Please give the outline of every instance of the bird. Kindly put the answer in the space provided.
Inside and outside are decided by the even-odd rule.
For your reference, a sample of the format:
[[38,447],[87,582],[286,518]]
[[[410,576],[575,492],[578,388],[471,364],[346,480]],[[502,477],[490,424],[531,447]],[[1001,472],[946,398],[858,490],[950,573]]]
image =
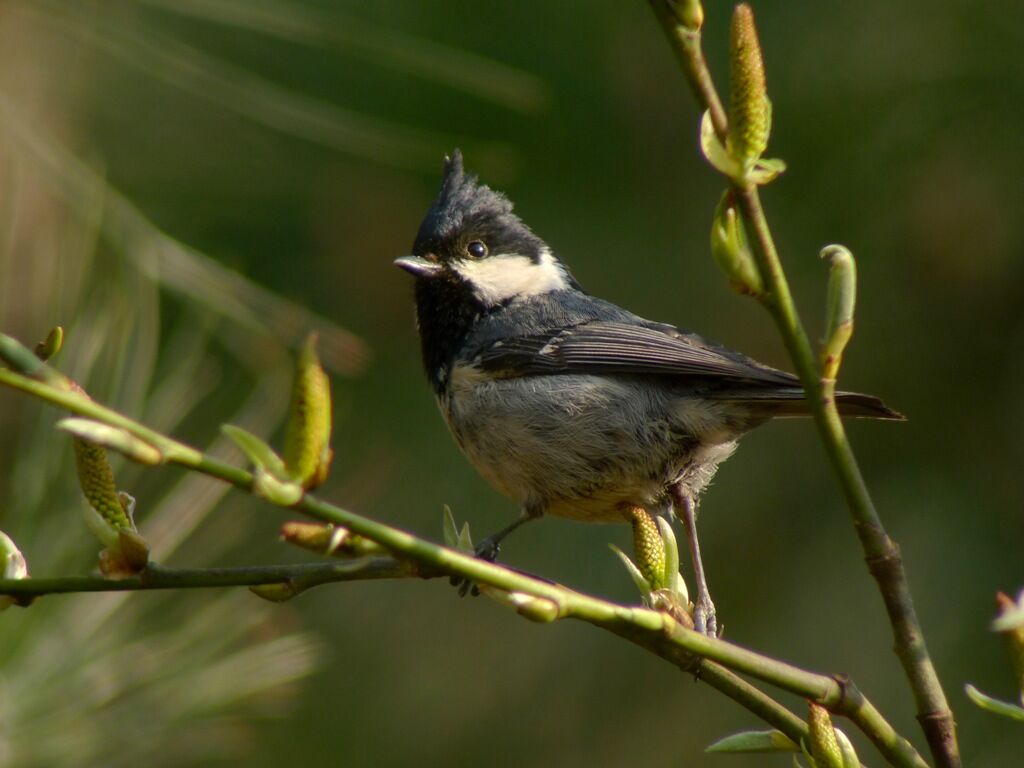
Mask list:
[[[773,418],[811,415],[798,378],[669,324],[650,321],[610,302],[588,294],[553,250],[520,219],[508,198],[465,171],[461,151],[445,157],[441,187],[420,226],[410,253],[393,263],[413,276],[415,313],[424,369],[441,413],[455,441],[472,465],[493,487],[522,506],[519,517],[476,547],[476,555],[494,561],[503,538],[526,522],[548,515],[588,522],[626,522],[634,508],[665,516],[675,512],[687,534],[696,588],[693,610],[694,629],[715,636],[718,624],[701,557],[696,525],[697,502],[721,463],[733,453],[741,435]],[[841,415],[897,420],[903,417],[874,396],[842,391],[834,396]]]

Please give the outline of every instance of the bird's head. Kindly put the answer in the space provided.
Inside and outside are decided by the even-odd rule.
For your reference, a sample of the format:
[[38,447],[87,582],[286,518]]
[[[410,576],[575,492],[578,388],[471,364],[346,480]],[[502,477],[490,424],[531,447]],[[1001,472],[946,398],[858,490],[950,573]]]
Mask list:
[[444,176],[440,191],[422,223],[412,248],[412,255],[396,259],[395,264],[414,275],[421,285],[440,282],[459,286],[485,309],[503,304],[513,299],[579,287],[566,268],[556,259],[544,241],[539,238],[513,212],[512,203],[503,195],[478,182],[475,176],[465,174],[461,153],[456,149],[445,161]]

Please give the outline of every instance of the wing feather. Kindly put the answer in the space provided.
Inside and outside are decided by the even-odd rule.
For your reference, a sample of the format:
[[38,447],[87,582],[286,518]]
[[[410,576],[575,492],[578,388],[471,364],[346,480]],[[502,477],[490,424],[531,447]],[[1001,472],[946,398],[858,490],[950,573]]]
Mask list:
[[710,344],[696,335],[686,334],[671,326],[651,323],[643,325],[619,322],[591,321],[563,330],[502,339],[480,351],[477,363],[484,369],[501,375],[516,376],[545,374],[600,373],[648,374],[684,377],[711,377],[761,386],[798,386],[797,377],[761,364],[736,352]]

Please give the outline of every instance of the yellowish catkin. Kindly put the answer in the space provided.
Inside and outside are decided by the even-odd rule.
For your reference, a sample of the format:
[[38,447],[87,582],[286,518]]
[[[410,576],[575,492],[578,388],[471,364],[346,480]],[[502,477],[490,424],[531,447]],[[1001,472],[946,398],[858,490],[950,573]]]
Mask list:
[[741,162],[748,163],[758,160],[767,148],[771,122],[770,105],[767,96],[764,65],[752,11],[749,5],[741,4],[736,7],[732,18],[730,34],[731,52],[731,90],[728,139],[727,144],[730,154]]
[[133,530],[133,526],[123,507],[119,498],[112,470],[105,449],[94,444],[75,438],[73,442],[78,477],[82,492],[90,506],[110,525],[116,530]]
[[657,525],[649,513],[641,507],[633,506],[628,511],[633,533],[635,563],[653,591],[665,587],[665,546]]

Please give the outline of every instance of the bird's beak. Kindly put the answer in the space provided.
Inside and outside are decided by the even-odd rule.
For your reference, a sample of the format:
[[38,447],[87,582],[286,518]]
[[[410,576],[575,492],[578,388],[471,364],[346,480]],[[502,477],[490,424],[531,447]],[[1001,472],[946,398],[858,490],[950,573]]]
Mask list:
[[417,277],[422,278],[429,278],[437,275],[442,271],[443,267],[438,261],[418,256],[411,255],[398,258],[394,262],[395,265]]

